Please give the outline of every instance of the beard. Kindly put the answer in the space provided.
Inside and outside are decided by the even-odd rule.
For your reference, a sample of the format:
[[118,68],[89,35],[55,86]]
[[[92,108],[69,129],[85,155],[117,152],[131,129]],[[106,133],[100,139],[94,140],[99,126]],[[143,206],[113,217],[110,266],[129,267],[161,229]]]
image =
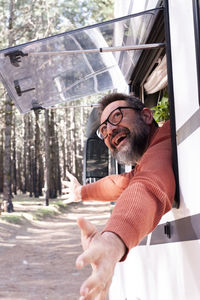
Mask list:
[[[127,138],[127,142],[118,149],[114,148],[113,146],[111,151],[114,158],[121,164],[129,165],[133,165],[137,163],[141,158],[145,151],[147,147],[150,131],[150,126],[145,123],[141,117],[142,116],[138,116],[138,118],[136,122],[134,122],[133,128],[134,128],[132,132],[130,132],[126,127],[125,131],[128,133]],[[119,132],[115,132],[115,134],[113,135],[115,135]]]

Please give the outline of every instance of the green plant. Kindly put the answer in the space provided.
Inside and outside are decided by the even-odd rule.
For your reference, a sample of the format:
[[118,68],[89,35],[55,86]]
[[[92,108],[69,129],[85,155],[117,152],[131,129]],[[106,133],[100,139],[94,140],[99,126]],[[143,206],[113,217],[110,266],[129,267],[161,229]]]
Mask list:
[[154,112],[154,119],[158,122],[169,120],[170,116],[170,110],[169,105],[168,96],[164,95],[160,101],[158,102],[157,106],[156,106],[150,109]]

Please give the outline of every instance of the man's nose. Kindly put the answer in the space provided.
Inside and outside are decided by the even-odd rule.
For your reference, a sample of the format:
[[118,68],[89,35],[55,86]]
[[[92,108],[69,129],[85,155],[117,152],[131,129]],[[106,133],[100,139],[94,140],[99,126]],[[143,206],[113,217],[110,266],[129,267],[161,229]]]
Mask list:
[[107,135],[108,135],[112,134],[115,129],[116,129],[117,125],[112,125],[114,124],[107,123]]

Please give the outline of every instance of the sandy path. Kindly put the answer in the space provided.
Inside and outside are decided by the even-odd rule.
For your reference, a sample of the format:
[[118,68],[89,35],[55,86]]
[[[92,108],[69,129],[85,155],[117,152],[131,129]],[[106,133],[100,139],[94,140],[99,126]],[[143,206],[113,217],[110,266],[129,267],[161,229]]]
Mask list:
[[69,206],[68,212],[50,220],[41,222],[37,221],[31,221],[19,226],[6,223],[1,221],[0,226],[0,299],[5,300],[74,300],[79,299],[79,288],[81,284],[87,277],[90,272],[90,267],[80,271],[75,268],[75,263],[76,257],[82,252],[80,241],[80,232],[76,222],[77,217],[81,215],[94,223],[100,229],[102,228],[109,216],[111,207],[107,204],[96,202],[88,203]]

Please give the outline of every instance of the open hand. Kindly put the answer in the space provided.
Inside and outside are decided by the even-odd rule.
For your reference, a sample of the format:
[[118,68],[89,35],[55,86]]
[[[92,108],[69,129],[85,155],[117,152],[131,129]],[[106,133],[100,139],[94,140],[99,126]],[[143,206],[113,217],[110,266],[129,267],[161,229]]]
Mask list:
[[62,189],[63,194],[62,197],[64,203],[74,202],[78,202],[81,201],[81,189],[82,185],[78,182],[77,178],[71,174],[71,173],[67,171],[67,176],[69,180],[65,181],[62,181],[62,183],[65,188]]
[[91,264],[93,270],[91,275],[82,285],[80,289],[80,300],[105,300],[111,283],[114,270],[116,263],[121,259],[125,252],[125,245],[118,236],[111,232],[107,232],[100,234],[95,226],[83,218],[79,218],[77,222],[81,230],[81,234],[82,244],[84,252],[77,258],[76,262],[76,266],[80,269],[89,264]]

